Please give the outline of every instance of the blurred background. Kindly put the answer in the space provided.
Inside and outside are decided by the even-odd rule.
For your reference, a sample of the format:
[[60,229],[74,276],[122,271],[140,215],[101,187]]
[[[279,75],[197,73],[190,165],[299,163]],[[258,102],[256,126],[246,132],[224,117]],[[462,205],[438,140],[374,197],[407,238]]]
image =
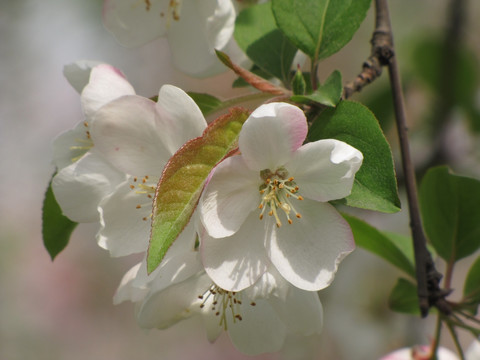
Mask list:
[[[172,68],[167,41],[163,38],[137,49],[122,48],[102,26],[102,0],[1,0],[0,5],[0,360],[58,359],[81,360],[88,359],[144,360],[151,359],[248,359],[234,349],[225,334],[214,344],[209,344],[199,321],[189,319],[165,331],[144,331],[136,326],[131,303],[113,306],[112,297],[123,274],[138,258],[113,259],[95,243],[96,226],[82,224],[74,232],[68,247],[52,262],[43,247],[41,233],[41,210],[44,193],[53,172],[51,142],[58,134],[73,127],[82,117],[79,96],[62,75],[63,66],[81,59],[105,61],[121,69],[141,96],[154,96],[162,84],[170,83],[189,91],[206,91],[223,99],[249,90],[229,88],[234,76],[229,72],[207,80],[191,79]],[[344,261],[333,284],[319,294],[325,309],[323,337],[311,344],[320,359],[372,360],[397,348],[430,341],[433,335],[433,321],[395,314],[388,309],[387,299],[398,274],[393,267],[359,248]],[[404,75],[413,151],[420,168],[429,161],[435,145],[428,141],[428,128],[422,126],[423,119],[435,119],[434,92],[429,90],[428,82],[418,78],[418,70],[422,68],[421,39],[444,39],[447,19],[447,0],[390,0],[390,8],[399,61]],[[479,138],[468,134],[480,106],[477,86],[472,112],[467,114],[454,111],[441,140],[450,150],[444,157],[459,173],[480,177]],[[326,78],[333,69],[340,69],[345,80],[353,79],[370,53],[370,40],[374,18],[372,10],[350,44],[320,66],[321,78]],[[395,134],[389,126],[391,101],[385,96],[386,78],[384,74],[381,79],[354,97],[374,107],[391,142],[397,158]],[[480,56],[479,24],[480,5],[479,1],[469,1],[461,40],[475,60]],[[396,215],[360,214],[379,228],[408,234],[408,218],[405,210]],[[461,290],[462,269],[468,269],[471,258],[459,263],[453,287]],[[301,359],[301,350],[293,348],[288,358]],[[283,359],[281,353],[259,357],[259,359]],[[452,348],[451,342],[445,334],[444,345]],[[467,336],[461,340],[465,346],[472,340]],[[478,72],[478,62],[473,60],[474,70]]]

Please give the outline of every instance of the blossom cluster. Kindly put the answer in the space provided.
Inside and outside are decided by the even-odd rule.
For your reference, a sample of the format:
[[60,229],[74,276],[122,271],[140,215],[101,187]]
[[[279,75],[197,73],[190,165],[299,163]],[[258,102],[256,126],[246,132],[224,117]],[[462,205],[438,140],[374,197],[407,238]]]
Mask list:
[[[308,128],[302,109],[287,103],[269,103],[255,109],[241,128],[236,153],[217,164],[206,181],[203,193],[191,218],[156,269],[148,275],[145,260],[127,271],[114,298],[115,304],[128,300],[136,303],[136,317],[141,327],[163,329],[191,316],[202,316],[209,340],[213,341],[225,330],[237,348],[247,354],[279,351],[289,335],[307,337],[320,334],[322,326],[322,307],[317,292],[330,284],[342,259],[354,249],[353,235],[347,223],[329,202],[349,195],[363,158],[360,152],[344,142],[328,139],[304,144]],[[157,102],[137,95],[121,71],[109,65],[82,63],[67,68],[66,76],[75,88],[80,90],[85,119],[73,129],[59,136],[54,143],[54,161],[58,171],[52,182],[52,189],[64,214],[75,222],[97,222],[100,227],[97,236],[98,244],[116,257],[137,253],[147,254],[152,220],[152,204],[159,179],[168,160],[190,139],[202,136],[207,123],[196,103],[181,89],[170,85],[161,86]]]

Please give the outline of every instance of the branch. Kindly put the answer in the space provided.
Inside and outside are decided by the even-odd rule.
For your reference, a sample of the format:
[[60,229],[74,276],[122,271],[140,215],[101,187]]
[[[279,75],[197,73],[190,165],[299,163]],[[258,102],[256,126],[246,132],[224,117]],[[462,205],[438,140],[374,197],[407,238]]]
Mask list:
[[372,39],[372,53],[368,60],[364,63],[362,72],[355,80],[344,87],[344,95],[346,99],[356,91],[360,91],[365,86],[381,74],[382,66],[387,66],[392,90],[396,121],[398,134],[409,209],[410,225],[412,235],[415,257],[417,286],[420,310],[423,317],[427,316],[430,306],[436,306],[443,314],[448,314],[452,311],[445,299],[449,292],[441,289],[439,285],[442,275],[436,270],[431,256],[426,247],[426,237],[423,230],[420,214],[414,168],[410,153],[403,96],[401,86],[399,73],[394,50],[393,37],[386,0],[375,0],[376,18],[376,24]]

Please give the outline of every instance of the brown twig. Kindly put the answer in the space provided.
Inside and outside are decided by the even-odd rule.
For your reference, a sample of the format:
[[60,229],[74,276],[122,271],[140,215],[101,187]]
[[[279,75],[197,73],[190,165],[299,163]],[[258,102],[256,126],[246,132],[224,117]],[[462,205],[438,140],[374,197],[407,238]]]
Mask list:
[[423,317],[427,316],[430,306],[436,306],[443,314],[449,314],[451,310],[445,299],[448,292],[440,289],[439,283],[442,276],[435,268],[432,258],[426,247],[426,239],[421,222],[414,168],[410,153],[403,96],[401,86],[399,73],[394,50],[392,30],[389,17],[387,0],[375,0],[376,18],[375,29],[371,40],[372,46],[371,56],[363,65],[363,69],[360,75],[353,81],[344,86],[344,97],[348,98],[355,92],[360,90],[375,79],[381,74],[383,66],[387,66],[392,90],[399,141],[408,202],[411,230],[414,248],[417,285],[420,310]]

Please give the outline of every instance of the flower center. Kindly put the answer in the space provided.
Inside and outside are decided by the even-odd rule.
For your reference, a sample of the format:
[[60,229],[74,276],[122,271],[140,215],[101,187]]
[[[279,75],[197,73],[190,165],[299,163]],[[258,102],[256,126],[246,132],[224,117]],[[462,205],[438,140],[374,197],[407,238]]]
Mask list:
[[[221,288],[214,284],[212,284],[203,294],[198,296],[201,301],[200,308],[212,311],[216,316],[220,318],[219,325],[223,327],[225,331],[228,329],[228,319],[231,318],[232,323],[236,323],[238,321],[242,321],[242,317],[240,313],[242,303],[241,298],[241,293],[228,291]],[[255,302],[251,302],[250,305],[255,306]]]
[[74,156],[71,158],[71,162],[73,163],[80,159],[84,154],[94,146],[93,142],[90,135],[88,122],[85,121],[83,124],[86,130],[85,131],[85,137],[75,139],[76,145],[70,146],[70,148],[69,148],[72,152]]
[[130,185],[130,189],[136,192],[136,194],[143,195],[147,198],[142,202],[137,204],[135,209],[141,209],[147,206],[149,210],[150,214],[149,216],[142,217],[142,221],[146,221],[152,217],[152,203],[156,188],[156,184],[159,180],[155,178],[147,175],[142,178],[134,177],[132,178],[132,182]]
[[258,207],[261,211],[259,218],[263,219],[264,214],[267,207],[270,209],[267,215],[275,217],[277,227],[282,226],[278,213],[278,209],[282,210],[285,214],[289,224],[294,223],[290,217],[290,213],[293,212],[297,218],[301,218],[301,214],[296,210],[291,201],[292,197],[298,200],[303,200],[302,196],[297,194],[299,188],[294,181],[294,177],[288,176],[288,171],[284,168],[280,168],[273,172],[269,169],[261,170],[260,176],[264,182],[260,187],[259,191],[262,196],[260,205]]

